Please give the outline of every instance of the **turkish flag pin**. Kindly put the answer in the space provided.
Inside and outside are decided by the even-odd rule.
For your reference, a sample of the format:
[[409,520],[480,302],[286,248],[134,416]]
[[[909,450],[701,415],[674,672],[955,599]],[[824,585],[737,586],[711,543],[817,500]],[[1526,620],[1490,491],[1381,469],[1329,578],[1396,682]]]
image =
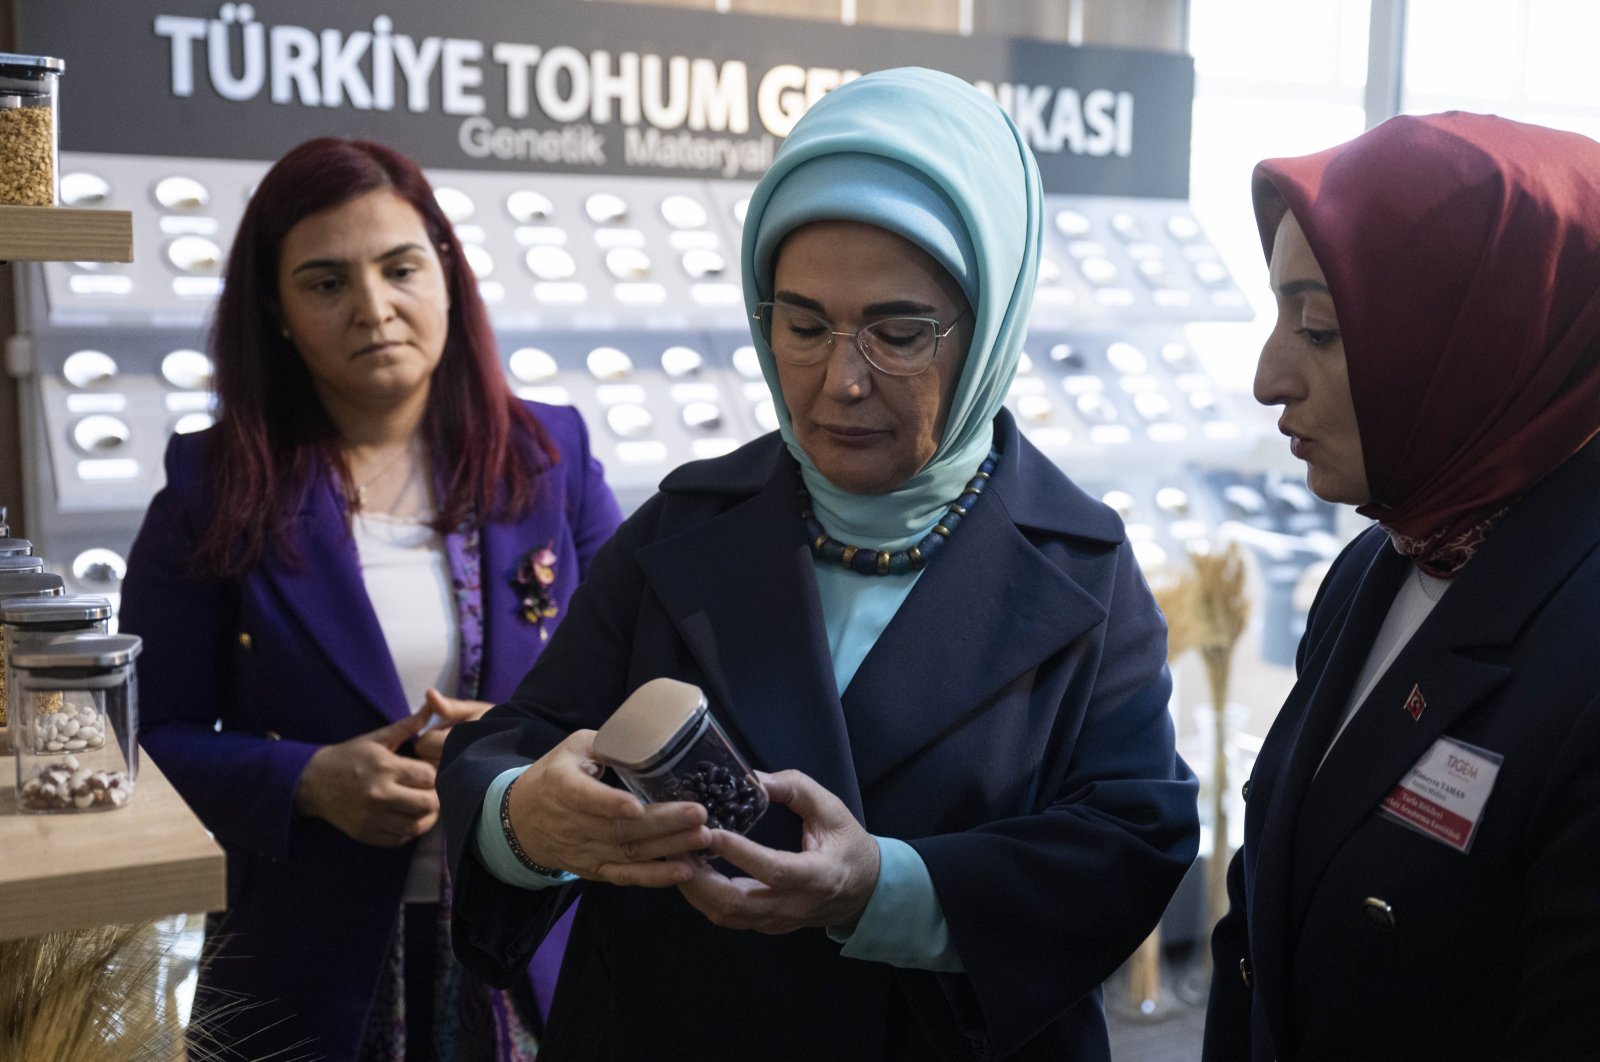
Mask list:
[[1402,708],[1416,721],[1420,719],[1425,707],[1425,701],[1420,692],[1419,684],[1415,683]]

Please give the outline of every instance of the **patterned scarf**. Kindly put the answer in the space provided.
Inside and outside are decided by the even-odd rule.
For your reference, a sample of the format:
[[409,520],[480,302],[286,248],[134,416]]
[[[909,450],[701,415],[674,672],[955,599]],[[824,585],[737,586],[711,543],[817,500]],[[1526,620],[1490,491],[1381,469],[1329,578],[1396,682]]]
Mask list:
[[[431,944],[434,953],[433,1014],[433,1042],[429,1062],[533,1062],[538,1052],[538,1017],[530,984],[508,991],[497,990],[480,981],[455,961],[450,935],[451,883],[443,860],[439,866],[442,888],[436,927]],[[477,699],[480,687],[483,639],[480,534],[475,523],[445,537],[445,548],[452,575],[461,650],[457,698]],[[405,973],[407,940],[406,911],[397,911],[396,927],[369,1019],[360,1057],[363,1062],[406,1062],[407,1018]]]

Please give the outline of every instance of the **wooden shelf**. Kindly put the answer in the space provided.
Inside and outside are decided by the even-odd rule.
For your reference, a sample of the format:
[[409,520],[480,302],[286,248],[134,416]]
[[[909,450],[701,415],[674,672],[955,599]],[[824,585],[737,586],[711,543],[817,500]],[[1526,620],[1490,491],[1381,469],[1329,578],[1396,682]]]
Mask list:
[[69,261],[132,262],[132,212],[124,211],[52,207],[0,205],[0,261]]
[[0,920],[0,941],[51,932],[149,920],[176,914],[221,910],[225,905],[225,855],[149,757],[141,753],[135,794],[125,807],[108,811],[41,815],[20,813],[15,794],[15,760],[3,741],[4,754],[0,767]]

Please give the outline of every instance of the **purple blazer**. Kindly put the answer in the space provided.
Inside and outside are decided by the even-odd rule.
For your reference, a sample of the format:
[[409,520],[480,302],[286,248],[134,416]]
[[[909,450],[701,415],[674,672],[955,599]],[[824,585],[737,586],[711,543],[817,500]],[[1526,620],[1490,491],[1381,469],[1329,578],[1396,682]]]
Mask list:
[[[131,553],[120,613],[121,630],[140,635],[141,744],[227,851],[228,908],[200,979],[207,999],[242,997],[251,1005],[223,1018],[222,1029],[251,1058],[294,1045],[329,1059],[356,1058],[394,927],[414,844],[390,850],[357,843],[321,820],[297,816],[292,803],[300,774],[315,750],[401,719],[417,707],[407,703],[362,579],[356,547],[346,525],[339,487],[331,474],[317,476],[292,532],[303,562],[297,568],[272,555],[242,579],[197,579],[187,568],[197,536],[213,514],[205,460],[212,432],[172,437],[165,458],[167,485],[154,497]],[[546,632],[563,621],[568,601],[595,552],[613,533],[621,517],[576,410],[530,403],[560,454],[532,511],[514,523],[487,523],[479,535],[481,593],[461,587],[461,542],[448,551],[461,598],[481,603],[481,623],[462,622],[463,658],[481,652],[479,699],[506,700],[541,651],[544,634],[521,616],[513,573],[531,550],[554,550],[556,615],[543,621]]]

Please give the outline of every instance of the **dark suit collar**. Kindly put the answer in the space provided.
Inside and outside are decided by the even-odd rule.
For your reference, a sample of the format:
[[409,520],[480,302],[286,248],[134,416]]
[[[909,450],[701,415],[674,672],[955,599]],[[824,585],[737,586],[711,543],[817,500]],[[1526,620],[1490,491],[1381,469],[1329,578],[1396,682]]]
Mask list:
[[[1020,527],[1114,544],[1124,540],[1123,525],[1112,510],[1081,490],[1020,433],[1010,412],[1002,409],[995,419],[995,439],[1002,456],[994,479],[1009,517]],[[780,469],[794,464],[779,434],[774,431],[723,457],[687,463],[670,473],[661,483],[663,493],[705,493],[738,497],[753,495],[765,489]]]
[[1009,517],[1018,527],[1109,544],[1118,544],[1125,540],[1125,527],[1112,509],[1083,491],[1020,433],[1010,412],[1002,409],[995,422],[996,441],[1002,452],[1000,465],[991,486],[996,498],[1001,500]]
[[1109,509],[1080,491],[1018,433],[1007,413],[996,420],[1004,455],[985,496],[923,575],[850,684],[848,719],[836,689],[812,560],[799,518],[799,471],[775,434],[757,441],[724,458],[684,466],[663,481],[663,493],[703,492],[737,499],[726,510],[686,531],[665,536],[638,553],[643,571],[708,678],[716,709],[763,770],[793,767],[808,773],[862,815],[861,792],[1000,688],[1104,618],[1104,608],[1029,541],[1023,527],[1110,545],[1123,540],[1120,522]]
[[[830,660],[811,557],[800,518],[798,468],[772,435],[716,461],[690,464],[663,482],[663,492],[703,491],[742,497],[718,515],[642,548],[637,555],[642,570],[705,675],[713,711],[760,770],[802,770],[846,803],[860,820],[864,816]],[[753,484],[762,469],[767,478]]]
[[[1508,510],[1440,602],[1389,667],[1333,748],[1308,791],[1301,820],[1319,824],[1315,832],[1304,831],[1295,860],[1296,890],[1309,889],[1341,841],[1365,818],[1431,745],[1463,715],[1512,676],[1500,649],[1512,643],[1540,606],[1596,544],[1594,528],[1600,523],[1600,446],[1589,445]],[[1426,705],[1416,719],[1403,708],[1414,687]],[[1411,563],[1401,558],[1402,578],[1411,577]],[[1392,550],[1381,565],[1395,567]]]
[[[1337,635],[1315,648],[1303,672],[1312,689],[1292,691],[1289,703],[1306,702],[1284,769],[1270,784],[1269,793],[1254,789],[1251,799],[1270,798],[1270,811],[1261,828],[1255,893],[1263,899],[1252,912],[1252,933],[1260,990],[1270,994],[1283,984],[1299,918],[1333,855],[1436,740],[1513,676],[1502,653],[1572,570],[1597,547],[1595,529],[1600,523],[1600,445],[1592,442],[1508,510],[1477,553],[1373,689],[1330,750],[1328,744],[1401,582],[1411,576],[1412,563],[1391,549],[1377,533],[1353,555],[1371,558],[1343,616],[1332,619]],[[1403,707],[1414,686],[1426,704],[1416,719]],[[1284,1020],[1283,1008],[1272,1006],[1275,1022]],[[1280,1044],[1287,1029],[1274,1027]]]
[[1475,557],[1460,574],[1446,601],[1454,600],[1452,607],[1438,610],[1452,619],[1450,643],[1460,648],[1510,645],[1531,617],[1564,579],[1597,545],[1594,528],[1600,525],[1600,439],[1598,435],[1509,508],[1494,526]]
[[1079,491],[1059,470],[1019,436],[1007,415],[999,437],[1003,455],[987,490],[924,573],[855,674],[843,698],[861,784],[867,789],[922,749],[959,727],[998,691],[1102,621],[1108,613],[1098,600],[1029,540],[1024,528],[1110,544],[1122,541],[1122,526],[1111,510]]

